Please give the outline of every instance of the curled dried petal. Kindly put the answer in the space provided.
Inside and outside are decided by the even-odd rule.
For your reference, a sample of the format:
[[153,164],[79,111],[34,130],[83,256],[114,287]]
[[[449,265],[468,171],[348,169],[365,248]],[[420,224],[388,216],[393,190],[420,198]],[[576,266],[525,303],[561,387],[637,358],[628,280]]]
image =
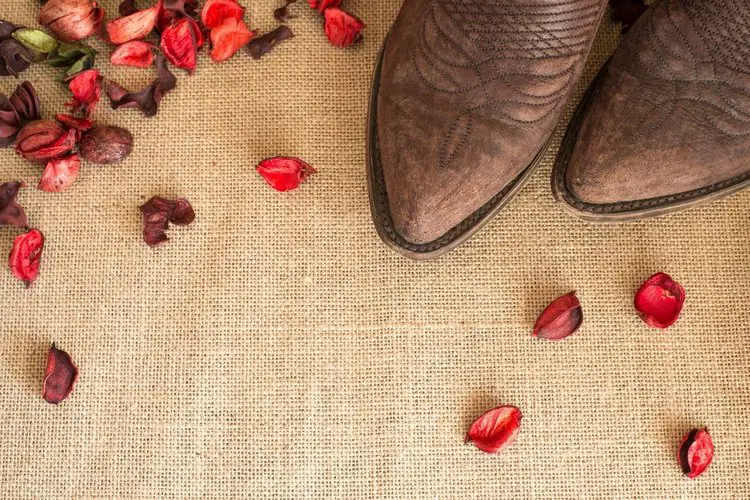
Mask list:
[[0,147],[7,147],[14,143],[22,127],[31,121],[39,119],[41,108],[38,97],[33,86],[28,82],[24,82],[16,88],[10,98],[0,93]]
[[255,167],[259,174],[265,179],[269,186],[278,191],[286,191],[295,189],[311,175],[317,172],[311,165],[298,158],[290,157],[272,157],[262,161]]
[[325,21],[324,29],[327,37],[332,44],[338,47],[347,47],[359,42],[362,40],[362,32],[365,26],[363,22],[352,14],[342,9],[335,7],[325,9],[324,13]]
[[118,45],[134,40],[145,38],[155,27],[162,4],[161,0],[155,6],[141,10],[127,16],[112,21],[107,24],[107,31],[111,42]]
[[76,153],[65,158],[50,161],[46,166],[43,174],[37,189],[48,192],[60,192],[65,190],[75,182],[79,173],[80,165],[80,158]]
[[110,62],[114,65],[142,68],[150,67],[154,62],[154,57],[153,52],[154,48],[152,44],[138,40],[134,40],[123,44],[115,48],[110,55]]
[[342,0],[308,0],[310,7],[317,10],[322,13],[328,8],[337,7],[341,6]]
[[622,33],[626,33],[637,20],[648,8],[643,0],[610,0],[609,2],[612,9],[612,17],[613,21],[622,24]]
[[101,84],[102,78],[98,70],[93,69],[80,72],[69,80],[69,88],[73,94],[73,101],[67,105],[72,108],[72,112],[81,112],[87,117],[92,114],[101,97]]
[[171,63],[177,67],[188,70],[191,74],[195,69],[197,64],[197,52],[199,47],[203,42],[201,31],[196,21],[190,18],[184,18],[174,22],[163,31],[161,39],[161,47],[164,54]]
[[520,430],[522,415],[521,411],[515,406],[501,406],[486,412],[473,422],[466,435],[465,442],[471,442],[478,448],[487,453],[498,453],[514,442]]
[[13,275],[24,282],[28,287],[38,276],[44,242],[44,236],[38,229],[31,229],[27,233],[17,236],[14,240],[11,253],[9,257],[9,265]]
[[67,352],[60,350],[53,344],[49,350],[48,355],[43,386],[43,397],[49,404],[58,404],[67,398],[72,392],[78,378],[78,369]]
[[38,20],[40,24],[48,27],[58,39],[67,42],[74,42],[88,37],[98,29],[105,15],[104,10],[100,8],[94,0],[50,0],[41,8]]
[[27,217],[23,209],[15,200],[20,189],[25,186],[22,182],[17,181],[13,182],[7,182],[0,185],[0,225],[7,225],[19,227],[28,227]]
[[714,454],[714,444],[707,428],[701,429],[694,429],[685,436],[679,448],[677,457],[683,472],[688,478],[693,479],[701,475],[708,467],[712,461]]
[[65,127],[76,131],[76,142],[79,141],[83,133],[93,127],[94,123],[90,118],[79,118],[65,114],[57,114],[54,119]]
[[253,37],[253,33],[249,31],[247,27],[243,21],[231,17],[225,19],[220,25],[212,29],[210,35],[213,48],[211,52],[212,59],[216,62],[221,62],[226,60],[233,56],[239,49],[248,44]]
[[276,29],[266,34],[251,41],[249,45],[249,49],[251,56],[255,59],[259,59],[270,51],[279,43],[290,38],[294,37],[294,33],[286,26],[281,26]]
[[16,151],[28,160],[46,164],[48,161],[66,156],[70,153],[75,146],[77,138],[76,130],[67,130],[54,120],[39,120],[28,123],[20,132],[16,142]]
[[197,0],[165,0],[159,14],[157,21],[157,30],[163,32],[169,25],[178,20],[184,18],[194,18],[197,5]]
[[533,332],[533,336],[555,341],[563,339],[574,333],[581,325],[583,321],[583,315],[580,303],[574,292],[571,292],[557,299],[547,306],[536,321]]
[[20,73],[26,70],[34,60],[34,54],[28,49],[13,38],[0,41],[0,76],[13,76],[17,77]]
[[146,88],[138,92],[131,92],[114,82],[110,83],[108,90],[108,95],[113,109],[126,108],[137,108],[141,110],[145,116],[153,116],[157,113],[159,104],[163,96],[174,88],[176,84],[176,78],[169,70],[166,64],[166,60],[163,55],[159,54],[156,58],[156,64],[158,75],[156,79]]
[[660,272],[653,275],[644,283],[636,293],[634,301],[634,305],[642,320],[651,327],[664,329],[675,323],[679,317],[685,300],[685,289],[668,275]]
[[238,20],[242,19],[244,15],[244,8],[238,4],[236,0],[207,0],[201,12],[201,20],[204,26],[209,29],[215,28],[223,24],[226,19],[231,18]]
[[148,245],[153,247],[167,241],[166,231],[170,222],[177,225],[187,225],[193,222],[195,218],[195,214],[191,205],[186,199],[169,200],[161,197],[154,196],[139,208],[143,215],[143,236],[144,240]]

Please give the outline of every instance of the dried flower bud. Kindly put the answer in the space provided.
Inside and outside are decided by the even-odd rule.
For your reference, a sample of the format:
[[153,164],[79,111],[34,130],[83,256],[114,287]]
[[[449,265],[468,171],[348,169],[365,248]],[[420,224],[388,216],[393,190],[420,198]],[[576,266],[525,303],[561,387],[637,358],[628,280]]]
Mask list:
[[154,28],[160,11],[162,7],[162,1],[160,0],[155,6],[139,11],[127,16],[119,18],[107,24],[107,31],[111,42],[116,45],[119,45],[133,40],[142,39],[149,35]]
[[707,428],[691,430],[683,439],[678,451],[677,458],[683,472],[688,478],[693,479],[701,475],[708,467],[712,461],[714,454],[714,444]]
[[16,88],[10,98],[0,93],[0,147],[7,147],[14,143],[18,134],[23,126],[29,122],[39,119],[40,115],[40,105],[38,97],[33,86],[28,82],[24,82]]
[[49,161],[46,166],[37,189],[48,192],[60,192],[65,190],[73,184],[77,178],[80,167],[80,158],[76,153],[65,158]]
[[581,305],[574,292],[570,293],[560,297],[547,306],[536,321],[532,335],[537,337],[555,341],[563,339],[574,333],[581,325],[583,321],[583,315]]
[[69,88],[73,94],[73,101],[67,105],[72,108],[72,112],[81,112],[87,117],[92,114],[101,97],[101,84],[102,78],[98,70],[92,69],[81,72],[69,80]]
[[179,68],[185,69],[192,73],[195,69],[197,65],[197,51],[203,45],[204,41],[200,28],[197,22],[190,18],[183,18],[173,23],[164,30],[161,37],[161,47],[164,54],[169,61],[175,66]]
[[327,37],[332,44],[338,47],[347,47],[359,42],[362,40],[362,31],[365,26],[362,21],[350,13],[341,9],[334,7],[324,9],[325,23],[324,29]]
[[316,170],[310,165],[300,159],[292,157],[273,157],[262,161],[255,167],[259,174],[265,179],[269,186],[278,191],[286,191],[295,189],[311,175],[316,173]]
[[9,265],[13,275],[24,282],[27,287],[37,278],[41,261],[42,252],[44,245],[44,236],[38,229],[31,229],[27,233],[17,236],[14,240],[11,253],[9,257]]
[[212,59],[216,62],[221,62],[226,60],[233,56],[239,49],[248,44],[253,37],[253,33],[249,31],[244,21],[229,17],[224,20],[220,25],[212,29],[210,35],[213,48],[211,52]]
[[51,160],[61,158],[68,155],[75,146],[76,138],[76,131],[66,129],[54,120],[38,120],[29,123],[23,127],[18,136],[16,144],[16,151],[25,158],[32,161],[45,164]]
[[40,24],[49,28],[60,41],[73,42],[86,38],[95,32],[101,24],[105,14],[95,1],[91,0],[49,0],[41,9],[38,20]]
[[140,207],[143,217],[143,236],[144,240],[148,245],[153,247],[167,241],[166,231],[170,223],[183,226],[191,224],[195,218],[195,214],[193,209],[188,200],[182,198],[174,200],[169,200],[155,196]]
[[501,406],[488,411],[480,416],[471,426],[468,431],[465,440],[466,443],[471,442],[478,448],[487,453],[498,453],[514,442],[520,430],[522,415],[521,411],[515,406]]
[[204,26],[210,30],[219,26],[228,18],[232,18],[238,20],[242,20],[244,13],[244,8],[238,4],[236,0],[207,0],[201,12],[201,20]]
[[270,51],[279,43],[290,38],[294,37],[294,33],[286,26],[282,25],[273,31],[251,41],[249,45],[249,52],[254,59],[259,59]]
[[6,225],[20,227],[28,227],[27,217],[23,209],[15,200],[19,190],[26,185],[18,181],[13,182],[7,182],[0,185],[0,225]]
[[317,10],[322,13],[328,8],[337,7],[341,6],[342,0],[308,0],[310,7]]
[[113,126],[96,126],[83,134],[79,144],[79,152],[82,158],[88,161],[99,164],[111,164],[120,162],[129,156],[132,151],[133,145],[133,138],[131,133],[124,128]]
[[664,273],[656,273],[645,282],[635,294],[634,305],[642,320],[651,327],[664,329],[675,323],[679,317],[685,300],[685,289],[668,275]]
[[142,41],[134,40],[123,44],[115,48],[110,55],[110,62],[114,65],[142,68],[148,68],[153,64],[154,60],[153,52],[154,48],[152,44]]
[[26,70],[34,60],[34,55],[30,50],[14,39],[7,39],[0,42],[0,76],[13,76],[17,77],[20,73]]
[[53,344],[49,350],[43,385],[43,396],[44,400],[51,404],[58,404],[67,398],[72,393],[78,378],[78,369],[67,352],[60,350]]

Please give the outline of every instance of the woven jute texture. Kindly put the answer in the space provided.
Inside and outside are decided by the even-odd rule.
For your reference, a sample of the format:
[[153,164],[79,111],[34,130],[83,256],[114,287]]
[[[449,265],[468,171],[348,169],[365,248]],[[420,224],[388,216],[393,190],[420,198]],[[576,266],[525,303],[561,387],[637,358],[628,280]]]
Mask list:
[[[0,151],[0,180],[27,180],[19,200],[47,240],[40,277],[28,290],[6,270],[0,273],[0,496],[80,498],[294,497],[309,498],[750,498],[750,192],[660,219],[617,225],[596,225],[571,218],[554,202],[549,185],[551,163],[574,103],[568,109],[544,163],[518,197],[470,242],[436,262],[416,263],[394,254],[378,239],[370,220],[365,171],[365,122],[371,72],[380,45],[399,8],[399,0],[347,0],[347,7],[368,23],[363,45],[343,51],[326,42],[321,21],[301,0],[290,25],[298,35],[258,62],[242,53],[223,65],[213,65],[204,54],[194,77],[180,72],[178,88],[164,99],[158,116],[146,120],[135,110],[111,111],[105,100],[94,115],[101,122],[129,127],[137,142],[132,157],[118,166],[85,165],[77,184],[61,195],[35,190],[41,170],[8,150]],[[687,288],[686,306],[678,323],[666,331],[649,330],[633,311],[633,294],[641,282],[656,271],[666,271]],[[499,456],[490,456],[462,443],[471,420],[497,404],[514,404],[525,413],[519,440]],[[139,205],[152,195],[188,197],[198,213],[193,226],[170,230],[171,242],[154,251],[142,242]],[[584,327],[564,342],[551,343],[531,338],[533,320],[549,301],[575,288],[584,307]],[[71,353],[80,368],[80,380],[72,397],[56,408],[41,399],[41,382],[50,342]],[[320,171],[298,191],[280,194],[268,188],[252,167],[264,157],[284,154],[303,157]],[[708,473],[693,482],[683,477],[675,457],[681,436],[697,425],[710,427],[717,453]],[[39,66],[23,74],[39,89],[46,117],[63,110],[69,95],[56,70]],[[607,14],[574,101],[618,43],[619,32]],[[110,67],[105,50],[97,65],[108,78],[137,89],[154,77],[150,71]],[[35,26],[36,0],[2,0],[0,17]],[[252,25],[266,32],[276,26],[271,12],[282,2],[258,0],[247,6]],[[0,228],[0,251],[8,252],[18,229]],[[0,90],[9,93],[17,82],[4,78]],[[116,13],[117,1],[104,1],[109,16]]]

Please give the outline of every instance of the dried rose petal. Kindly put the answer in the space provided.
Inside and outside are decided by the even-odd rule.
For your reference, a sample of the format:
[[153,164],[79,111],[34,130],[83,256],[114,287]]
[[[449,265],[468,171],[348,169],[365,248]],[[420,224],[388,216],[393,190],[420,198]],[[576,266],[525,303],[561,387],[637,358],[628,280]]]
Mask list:
[[157,21],[157,30],[162,32],[175,21],[184,18],[194,18],[197,5],[197,0],[165,0],[159,14]]
[[515,406],[501,406],[488,411],[473,422],[467,433],[465,440],[466,443],[471,442],[478,448],[487,453],[497,453],[501,451],[506,447],[514,442],[520,430],[522,415],[521,411]]
[[308,0],[310,7],[317,10],[322,13],[327,9],[333,7],[338,7],[342,4],[342,0]]
[[118,45],[134,40],[145,38],[154,29],[160,9],[162,8],[162,1],[160,0],[155,6],[138,11],[130,15],[112,21],[107,24],[107,31],[111,42]]
[[682,442],[678,451],[677,457],[683,472],[688,478],[693,479],[701,475],[709,467],[714,455],[714,444],[707,428],[695,429],[691,431],[684,437]]
[[177,67],[188,70],[191,74],[196,69],[197,63],[197,54],[198,48],[203,44],[203,37],[197,22],[189,18],[183,18],[173,23],[164,30],[161,37],[161,47],[164,54],[171,63]]
[[93,69],[80,72],[69,80],[69,88],[73,94],[73,101],[67,105],[71,107],[73,112],[81,112],[87,117],[92,114],[101,97],[101,84],[102,78],[98,70]]
[[613,12],[612,17],[613,21],[622,24],[622,34],[626,33],[637,20],[648,8],[643,0],[609,0],[609,2]]
[[80,118],[65,114],[56,114],[55,119],[65,127],[76,131],[76,143],[80,138],[84,131],[91,129],[94,125],[94,121],[89,118]]
[[158,110],[158,106],[163,96],[168,92],[175,88],[176,82],[176,78],[169,70],[167,66],[165,57],[160,53],[156,58],[156,64],[158,75],[156,79],[146,88],[138,92],[131,92],[116,83],[111,82],[108,91],[112,109],[127,108],[137,108],[141,110],[145,116],[154,116]]
[[82,135],[79,145],[79,153],[85,160],[99,164],[111,164],[120,162],[129,156],[133,148],[133,136],[129,131],[123,128],[114,126],[96,126]]
[[210,35],[213,48],[211,52],[212,59],[216,62],[221,62],[226,60],[233,56],[239,49],[248,44],[253,37],[253,33],[249,31],[247,27],[243,21],[231,17],[226,19],[218,26],[212,29]]
[[37,189],[48,192],[60,192],[65,190],[73,184],[77,178],[80,167],[80,158],[76,153],[65,158],[50,161],[46,166]]
[[14,182],[7,182],[0,185],[0,225],[7,225],[19,227],[28,227],[27,217],[22,207],[16,203],[15,199],[19,191],[26,184],[16,181]]
[[286,191],[295,189],[311,175],[317,172],[313,167],[299,158],[289,157],[272,157],[262,161],[255,167],[259,174],[265,179],[269,186],[278,191]]
[[27,69],[34,60],[34,54],[20,43],[14,39],[0,40],[0,76],[13,76],[18,77],[19,74]]
[[142,68],[148,68],[153,64],[154,60],[153,52],[154,48],[152,44],[143,41],[135,40],[123,44],[115,48],[110,55],[110,62],[114,65]]
[[274,18],[279,22],[284,22],[288,19],[292,17],[290,13],[290,8],[289,10],[290,5],[294,4],[298,0],[285,0],[285,5],[274,10]]
[[668,275],[660,272],[653,275],[644,283],[636,293],[634,301],[634,305],[642,320],[649,326],[663,329],[668,327],[676,322],[681,312],[685,299],[685,289]]
[[183,226],[192,223],[196,217],[193,209],[188,200],[183,198],[175,200],[169,200],[155,196],[140,207],[143,217],[143,237],[145,242],[150,246],[154,247],[168,240],[165,232],[168,228],[170,222],[174,224]]
[[206,28],[211,29],[221,25],[226,19],[231,18],[238,20],[242,20],[244,13],[244,8],[234,0],[207,0],[201,12],[201,21]]
[[100,8],[94,0],[48,0],[40,11],[38,21],[41,25],[46,26],[55,34],[56,38],[65,42],[75,42],[88,37],[98,29],[105,15],[104,10]]
[[44,236],[38,229],[31,229],[27,233],[17,236],[14,240],[11,253],[9,257],[9,265],[13,275],[24,282],[28,287],[38,276],[44,242]]
[[581,325],[583,321],[583,315],[581,305],[574,291],[560,297],[547,306],[536,321],[532,335],[538,337],[554,341],[563,339],[574,333]]
[[51,160],[67,156],[75,146],[77,138],[77,133],[75,129],[67,130],[54,120],[39,120],[28,123],[20,132],[16,142],[16,151],[26,159],[45,164]]
[[332,44],[338,47],[347,47],[359,42],[362,40],[362,31],[365,26],[362,21],[350,13],[336,7],[328,8],[324,11],[325,23],[324,29],[327,37]]
[[249,45],[249,49],[251,56],[255,59],[259,59],[270,51],[279,43],[290,38],[294,37],[294,33],[286,26],[281,26],[276,29],[262,36],[251,41]]
[[78,378],[78,369],[67,352],[57,349],[53,343],[48,353],[48,355],[43,386],[43,398],[49,403],[54,404],[58,404],[67,398],[72,392]]

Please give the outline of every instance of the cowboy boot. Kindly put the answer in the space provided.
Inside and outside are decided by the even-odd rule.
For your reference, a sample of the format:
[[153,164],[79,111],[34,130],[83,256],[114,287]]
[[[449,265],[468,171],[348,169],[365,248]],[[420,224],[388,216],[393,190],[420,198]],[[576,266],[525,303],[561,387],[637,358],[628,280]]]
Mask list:
[[368,174],[372,215],[380,237],[397,251],[415,259],[429,259],[446,252],[468,239],[516,194],[542,158],[560,116],[581,73],[606,5],[606,0],[406,0],[386,40],[377,63],[371,97],[368,137]]
[[633,26],[588,91],[567,131],[553,171],[552,185],[555,195],[572,213],[589,220],[631,220],[662,214],[728,195],[750,185],[750,0],[664,0],[649,9]]

